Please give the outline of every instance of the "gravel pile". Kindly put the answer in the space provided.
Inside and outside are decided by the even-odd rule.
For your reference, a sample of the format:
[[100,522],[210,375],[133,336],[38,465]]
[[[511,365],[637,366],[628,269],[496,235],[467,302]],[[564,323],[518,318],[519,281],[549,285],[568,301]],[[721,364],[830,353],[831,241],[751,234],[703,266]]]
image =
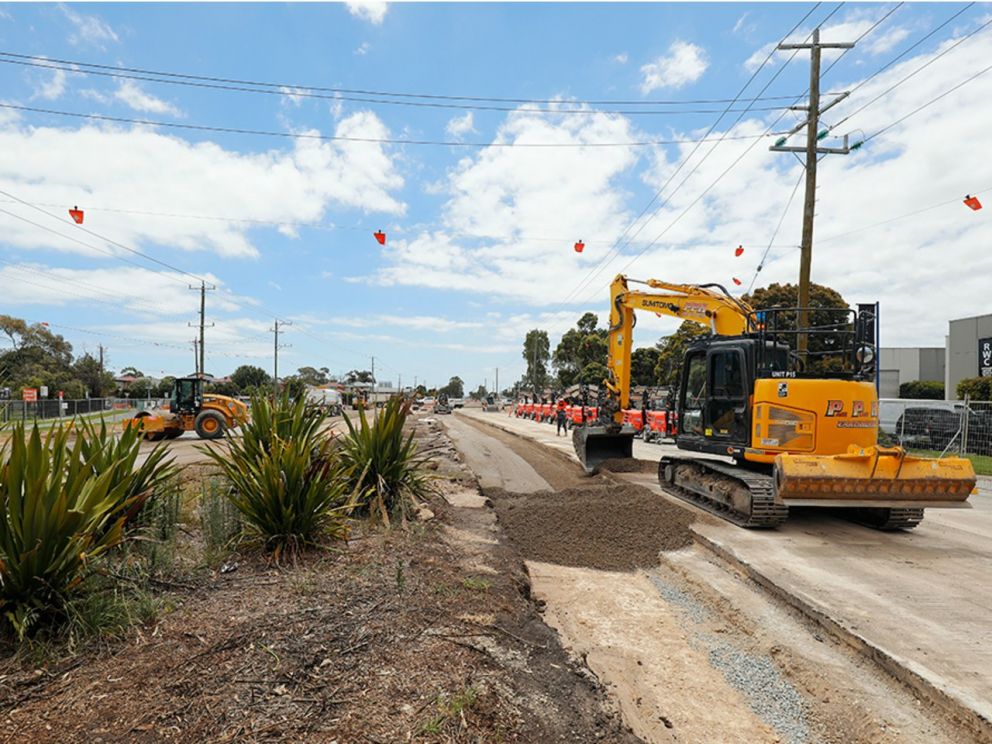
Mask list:
[[607,484],[550,492],[544,491],[531,494],[511,494],[499,489],[486,489],[484,493],[495,505],[500,523],[523,558],[563,565],[613,570],[626,570],[657,565],[659,552],[682,548],[693,542],[689,527],[694,518],[690,513],[643,488],[622,484]]
[[650,460],[643,460],[635,458],[614,458],[603,461],[600,466],[600,470],[616,473],[658,473],[658,462]]
[[730,684],[741,692],[756,715],[773,728],[788,744],[803,744],[810,740],[810,732],[806,719],[806,712],[803,699],[793,686],[785,679],[767,656],[758,656],[746,653],[726,643],[717,642],[710,650],[710,662],[716,668],[721,670]]

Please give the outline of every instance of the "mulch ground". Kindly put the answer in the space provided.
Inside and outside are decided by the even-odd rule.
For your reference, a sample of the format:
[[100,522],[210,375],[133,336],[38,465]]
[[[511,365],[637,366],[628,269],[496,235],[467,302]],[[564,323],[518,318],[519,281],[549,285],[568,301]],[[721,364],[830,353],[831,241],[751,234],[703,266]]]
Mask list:
[[672,504],[646,489],[631,485],[608,482],[585,487],[529,494],[513,494],[497,489],[486,489],[485,494],[495,504],[500,522],[513,544],[524,558],[564,565],[613,570],[628,570],[656,565],[659,552],[684,548],[693,541],[688,526],[694,519],[687,510]]
[[[366,533],[339,551],[309,557],[294,567],[274,568],[258,555],[239,555],[228,560],[237,570],[201,578],[193,590],[168,594],[178,608],[120,641],[103,641],[72,653],[56,653],[40,663],[0,648],[0,742],[249,742],[266,741],[347,742],[612,742],[627,744],[636,741],[606,704],[603,690],[584,668],[571,661],[528,597],[527,579],[517,555],[502,542],[493,548],[494,574],[474,575],[459,567],[464,556],[440,535],[457,513],[438,498],[430,503],[437,517],[408,529]],[[456,475],[458,463],[442,461],[438,472]]]

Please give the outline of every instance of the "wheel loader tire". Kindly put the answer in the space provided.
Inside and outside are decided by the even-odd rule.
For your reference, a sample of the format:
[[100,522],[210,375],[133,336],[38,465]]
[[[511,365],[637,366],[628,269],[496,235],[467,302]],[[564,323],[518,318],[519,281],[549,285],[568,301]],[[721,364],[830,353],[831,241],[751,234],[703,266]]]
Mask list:
[[210,440],[219,438],[223,436],[225,428],[225,422],[223,416],[214,411],[207,410],[200,413],[195,419],[194,426],[197,435],[202,439]]
[[179,437],[184,433],[182,429],[178,429],[174,430],[165,432],[165,438],[170,440],[175,439]]

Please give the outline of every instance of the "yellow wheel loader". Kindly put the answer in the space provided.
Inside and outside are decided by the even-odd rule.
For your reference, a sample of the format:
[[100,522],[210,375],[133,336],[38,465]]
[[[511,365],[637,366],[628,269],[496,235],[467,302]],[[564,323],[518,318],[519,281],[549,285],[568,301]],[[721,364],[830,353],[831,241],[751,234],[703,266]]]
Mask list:
[[[597,420],[572,432],[575,450],[590,475],[607,459],[632,456],[634,429],[623,424],[623,410],[630,405],[631,351],[636,309],[707,325],[713,333],[688,346],[672,401],[679,453],[661,458],[658,478],[666,491],[744,527],[774,527],[787,518],[790,506],[814,506],[841,509],[843,515],[880,529],[908,529],[921,522],[925,507],[964,507],[977,482],[970,460],[952,456],[929,458],[912,456],[900,447],[884,447],[878,443],[878,398],[874,382],[875,320],[872,313],[820,308],[775,308],[756,311],[718,285],[681,285],[654,280],[636,281],[619,274],[612,283],[606,392]],[[647,290],[631,291],[632,283],[644,285]],[[811,319],[800,331],[797,318]]]
[[203,380],[196,377],[176,379],[168,409],[157,409],[150,411],[141,411],[132,418],[123,422],[124,427],[135,426],[142,430],[146,439],[154,441],[177,438],[187,431],[195,431],[200,438],[209,440],[222,437],[226,430],[234,428],[248,420],[248,408],[246,404],[231,397],[203,392]]

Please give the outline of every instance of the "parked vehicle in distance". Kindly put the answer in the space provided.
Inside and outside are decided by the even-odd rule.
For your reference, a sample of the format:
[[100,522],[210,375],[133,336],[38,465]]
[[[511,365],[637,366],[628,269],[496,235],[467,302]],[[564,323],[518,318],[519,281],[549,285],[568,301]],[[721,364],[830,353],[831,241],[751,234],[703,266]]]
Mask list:
[[449,399],[449,405],[454,409],[463,408],[465,404],[464,398],[457,398],[453,397]]

